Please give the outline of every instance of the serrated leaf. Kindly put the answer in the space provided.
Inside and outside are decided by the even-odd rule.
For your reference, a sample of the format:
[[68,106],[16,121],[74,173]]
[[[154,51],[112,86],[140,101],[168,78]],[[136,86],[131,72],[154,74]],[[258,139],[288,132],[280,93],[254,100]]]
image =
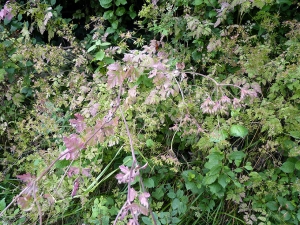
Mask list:
[[156,185],[154,185],[154,180],[151,178],[147,178],[143,180],[144,186],[148,188],[152,188]]
[[241,125],[232,125],[230,129],[230,134],[231,136],[244,138],[248,133],[248,129],[245,127]]
[[295,167],[295,163],[288,161],[284,163],[283,163],[281,167],[280,168],[283,172],[288,173],[292,173],[294,171]]

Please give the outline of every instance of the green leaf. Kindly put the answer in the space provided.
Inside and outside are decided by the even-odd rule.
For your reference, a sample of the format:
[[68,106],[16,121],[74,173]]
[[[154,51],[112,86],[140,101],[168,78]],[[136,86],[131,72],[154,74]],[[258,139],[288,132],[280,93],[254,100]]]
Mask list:
[[147,139],[146,141],[146,145],[147,147],[151,147],[154,146],[154,143],[152,139]]
[[5,198],[3,198],[0,202],[0,211],[2,211],[6,206]]
[[126,11],[124,7],[118,7],[115,13],[117,16],[121,16],[124,15],[124,14]]
[[234,136],[235,137],[239,137],[244,138],[248,133],[248,129],[241,125],[232,125],[230,129],[230,135]]
[[300,139],[300,131],[290,131],[289,135],[290,133],[290,137],[291,136],[296,139]]
[[300,161],[297,161],[295,164],[295,168],[298,170],[300,170]]
[[277,3],[282,4],[288,4],[289,6],[293,3],[292,2],[291,0],[277,0]]
[[111,10],[107,11],[105,11],[103,15],[103,17],[105,20],[109,20],[110,19],[114,16],[114,12]]
[[55,167],[59,169],[61,169],[67,167],[69,164],[70,166],[70,161],[65,159],[61,160],[60,160],[55,163]]
[[227,175],[223,174],[221,174],[218,179],[218,183],[224,188],[227,186],[230,181],[230,179]]
[[219,174],[215,174],[217,175],[213,175],[204,177],[203,182],[205,185],[209,185],[215,182],[219,176]]
[[142,220],[146,225],[152,225],[152,220],[150,218],[146,217],[145,218],[143,215]]
[[147,178],[143,180],[144,184],[145,187],[149,188],[153,188],[155,185],[154,184],[154,180],[151,178]]
[[6,73],[5,69],[0,69],[0,82],[4,81],[4,75],[6,75]]
[[277,211],[279,206],[278,206],[277,202],[274,201],[270,201],[266,203],[266,206],[272,211]]
[[99,0],[100,5],[104,8],[106,9],[112,6],[112,0]]
[[165,195],[164,191],[162,187],[158,187],[160,188],[156,188],[154,192],[152,192],[152,196],[158,200],[159,200]]
[[217,13],[215,10],[211,10],[208,14],[209,18],[213,18],[214,17],[218,14]]
[[134,19],[137,15],[135,11],[134,10],[134,5],[131,5],[129,9],[129,12],[127,12],[131,18],[132,19]]
[[56,4],[56,0],[51,0],[51,4],[52,6]]
[[127,1],[125,0],[116,0],[115,2],[116,6],[122,5],[126,5],[127,3]]
[[222,130],[214,130],[210,135],[210,141],[213,142],[218,143],[227,139],[228,137],[228,133],[226,131]]
[[177,198],[176,198],[172,201],[171,205],[173,210],[174,209],[177,209],[178,208],[180,204],[180,200]]
[[118,20],[116,20],[112,23],[111,24],[112,28],[116,30],[118,27],[118,22],[119,24]]
[[283,163],[281,167],[280,168],[283,172],[288,173],[292,173],[294,171],[295,167],[295,163],[288,161],[284,163]]
[[173,191],[171,192],[170,192],[166,195],[170,198],[173,199],[177,196],[176,195]]
[[231,152],[228,156],[229,159],[232,160],[241,160],[247,155],[242,151],[235,151]]
[[96,45],[94,45],[90,47],[87,51],[87,52],[91,52],[93,50],[98,46]]
[[100,51],[94,56],[94,60],[96,60],[100,61],[104,58],[105,54],[105,52],[104,51]]
[[194,5],[198,6],[196,5],[201,5],[203,2],[203,0],[196,0],[194,1]]

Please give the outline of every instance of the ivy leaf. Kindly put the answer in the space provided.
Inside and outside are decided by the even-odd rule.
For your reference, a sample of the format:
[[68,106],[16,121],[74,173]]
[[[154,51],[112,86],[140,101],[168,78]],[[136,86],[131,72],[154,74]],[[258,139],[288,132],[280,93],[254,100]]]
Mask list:
[[230,129],[230,134],[231,136],[244,138],[248,133],[248,129],[241,125],[232,125]]
[[281,167],[279,168],[285,173],[292,173],[294,171],[295,167],[295,163],[288,161],[284,163],[283,163]]

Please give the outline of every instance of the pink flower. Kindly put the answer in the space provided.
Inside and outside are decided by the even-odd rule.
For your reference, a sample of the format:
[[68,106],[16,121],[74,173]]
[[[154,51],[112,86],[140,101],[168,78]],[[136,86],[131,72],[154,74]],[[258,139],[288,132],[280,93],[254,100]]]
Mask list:
[[228,104],[226,103],[230,104],[231,102],[230,98],[229,98],[225,95],[223,95],[220,100],[221,103],[224,104]]
[[[139,175],[139,171],[135,169],[132,170],[132,171],[126,166],[122,165],[119,167],[122,173],[120,173],[116,175],[116,179],[118,180],[118,183],[125,183],[132,182],[135,178],[135,177]],[[130,173],[131,171],[131,175]]]
[[72,127],[74,127],[78,133],[82,132],[86,127],[86,125],[84,121],[84,117],[80,114],[76,113],[78,114],[75,114],[76,119],[70,119],[69,121]]
[[150,194],[146,192],[143,193],[139,195],[139,200],[141,204],[142,205],[146,207],[147,209],[149,205],[148,200],[149,196],[150,198]]
[[68,137],[64,137],[63,139],[65,144],[67,148],[66,150],[61,153],[62,158],[61,156],[60,160],[65,159],[69,160],[73,160],[77,159],[78,155],[79,155],[79,151],[84,148],[84,144],[81,139],[77,134],[73,134]]
[[9,1],[7,1],[5,5],[4,4],[4,8],[0,11],[0,21],[5,19],[10,20],[12,19],[13,15],[11,13],[11,8],[9,8],[8,9],[7,4]]

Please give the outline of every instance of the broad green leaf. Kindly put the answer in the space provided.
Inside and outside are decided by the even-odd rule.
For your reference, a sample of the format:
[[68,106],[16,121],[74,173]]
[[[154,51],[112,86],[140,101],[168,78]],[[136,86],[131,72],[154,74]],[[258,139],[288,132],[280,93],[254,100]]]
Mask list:
[[284,163],[283,163],[281,167],[280,168],[283,172],[288,173],[292,173],[294,171],[295,167],[295,163],[288,161]]
[[146,145],[147,147],[151,147],[154,146],[154,143],[152,139],[148,139],[147,141],[146,139]]
[[220,184],[216,183],[215,183],[211,185],[209,185],[210,193],[211,191],[214,195],[215,194],[219,196],[219,194],[223,195],[223,193],[219,191],[223,190],[222,189],[222,186]]
[[105,11],[103,15],[103,18],[107,20],[111,19],[114,15],[114,12],[111,10],[107,11]]
[[214,10],[211,10],[208,15],[211,19],[212,18],[216,16],[217,14],[218,13]]
[[178,208],[180,204],[180,200],[177,198],[176,198],[172,201],[171,205],[173,210],[174,209],[177,209]]
[[156,188],[154,192],[153,191],[151,195],[158,200],[159,200],[165,195],[164,191],[162,187],[158,187],[160,188]]
[[148,188],[152,188],[156,185],[154,185],[154,180],[151,178],[147,178],[143,180],[144,186]]
[[118,7],[115,13],[117,16],[121,16],[124,15],[124,14],[126,11],[124,7]]
[[215,182],[219,176],[219,174],[215,174],[217,175],[213,175],[204,177],[203,182],[205,185],[209,185]]
[[213,142],[218,143],[227,139],[229,135],[228,134],[226,131],[222,130],[214,130],[210,135],[210,141]]
[[116,6],[122,5],[126,5],[127,3],[127,1],[125,0],[116,0],[115,2]]
[[230,135],[234,136],[235,137],[239,137],[244,138],[248,133],[248,129],[241,125],[232,125],[230,129]]
[[173,191],[171,192],[170,192],[166,195],[170,198],[173,199],[177,196],[176,195]]
[[105,54],[105,52],[104,51],[100,51],[94,56],[94,60],[96,60],[100,61],[104,58]]
[[194,5],[201,5],[203,2],[203,0],[195,0],[194,3]]
[[152,219],[149,218],[144,216],[143,215],[142,220],[146,225],[152,225]]
[[295,168],[298,170],[300,170],[300,161],[297,161],[295,164]]
[[56,0],[51,0],[51,4],[52,6],[56,4]]
[[230,181],[230,179],[227,175],[223,174],[221,174],[218,179],[218,183],[224,188],[227,186]]
[[104,8],[106,9],[112,6],[112,0],[99,0],[100,5]]
[[272,211],[277,211],[279,206],[278,206],[277,202],[274,201],[270,201],[266,203],[266,206]]
[[282,4],[288,4],[289,6],[293,3],[292,2],[291,0],[277,0],[277,3]]
[[300,139],[300,131],[290,131],[289,135],[290,133],[290,137],[291,136],[296,139]]
[[241,160],[247,155],[242,151],[235,151],[231,152],[228,156],[229,159],[232,160]]
[[118,24],[119,22],[120,21],[116,20],[112,23],[111,24],[112,28],[116,30],[118,28]]

